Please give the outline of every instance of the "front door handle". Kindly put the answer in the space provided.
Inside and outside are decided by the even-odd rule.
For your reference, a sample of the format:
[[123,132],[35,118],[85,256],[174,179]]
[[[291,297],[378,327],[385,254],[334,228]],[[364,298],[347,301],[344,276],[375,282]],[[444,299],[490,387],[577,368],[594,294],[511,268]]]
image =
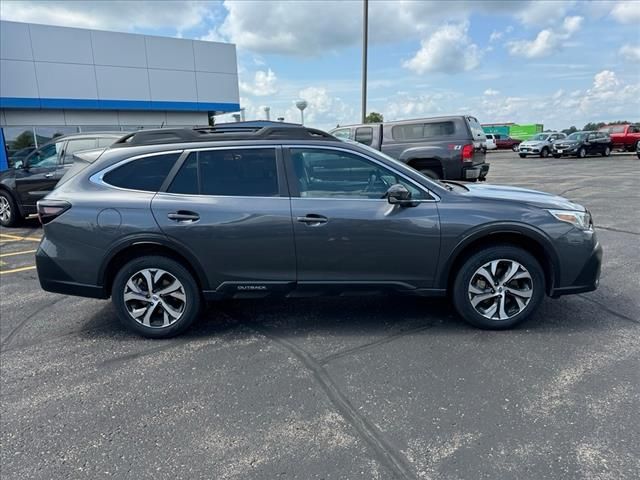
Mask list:
[[200,217],[197,213],[189,211],[178,210],[180,211],[170,213],[166,216],[171,220],[184,223],[190,223],[198,221]]
[[45,178],[49,178],[53,177],[54,174],[52,173],[48,173],[44,175]]
[[300,216],[295,219],[299,222],[304,223],[310,226],[316,226],[328,223],[328,218],[324,216],[316,214],[308,214],[305,216]]

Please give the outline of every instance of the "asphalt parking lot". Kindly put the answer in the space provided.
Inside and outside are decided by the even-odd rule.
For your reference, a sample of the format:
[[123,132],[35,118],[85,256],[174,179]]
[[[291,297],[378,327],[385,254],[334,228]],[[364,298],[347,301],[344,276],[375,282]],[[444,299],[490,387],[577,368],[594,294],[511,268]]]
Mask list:
[[634,155],[583,159],[520,159],[510,151],[491,154],[490,182],[517,185],[561,194],[586,205],[592,211],[605,255],[599,291],[546,301],[536,316],[516,330],[500,332],[477,331],[456,318],[447,302],[413,298],[352,298],[223,302],[209,309],[195,328],[177,339],[156,341],[139,338],[120,327],[109,302],[50,294],[39,290],[32,254],[42,233],[36,221],[28,221],[22,229],[0,229],[1,469],[3,479],[119,478],[224,479],[270,478],[323,479],[637,479],[640,471],[640,223],[640,162]]

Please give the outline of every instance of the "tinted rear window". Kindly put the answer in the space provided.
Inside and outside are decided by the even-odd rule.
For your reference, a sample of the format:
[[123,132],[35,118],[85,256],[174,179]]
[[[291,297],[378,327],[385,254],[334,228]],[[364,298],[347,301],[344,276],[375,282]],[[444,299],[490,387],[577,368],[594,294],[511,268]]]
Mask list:
[[426,139],[452,135],[455,133],[455,125],[453,121],[444,121],[442,122],[419,123],[402,125],[397,125],[392,128],[392,135],[395,140],[413,140]]
[[120,188],[155,192],[158,191],[173,165],[180,155],[179,153],[154,155],[131,161],[105,174],[103,178],[104,182]]
[[475,117],[468,116],[466,119],[472,133],[474,139],[484,139],[485,135],[484,131],[478,121]]
[[174,179],[168,190],[171,193],[229,196],[278,196],[279,192],[278,187],[275,148],[258,148],[256,149],[229,149],[195,152],[191,153]]

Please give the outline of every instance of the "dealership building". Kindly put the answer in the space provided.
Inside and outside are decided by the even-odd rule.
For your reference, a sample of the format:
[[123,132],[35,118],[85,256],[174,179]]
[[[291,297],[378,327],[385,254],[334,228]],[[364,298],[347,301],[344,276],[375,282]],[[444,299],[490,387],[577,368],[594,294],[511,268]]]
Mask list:
[[240,110],[236,50],[233,44],[20,23],[0,21],[0,170],[6,168],[8,157],[20,150],[36,147],[61,134],[95,131],[121,131],[169,126],[207,125],[211,116]]

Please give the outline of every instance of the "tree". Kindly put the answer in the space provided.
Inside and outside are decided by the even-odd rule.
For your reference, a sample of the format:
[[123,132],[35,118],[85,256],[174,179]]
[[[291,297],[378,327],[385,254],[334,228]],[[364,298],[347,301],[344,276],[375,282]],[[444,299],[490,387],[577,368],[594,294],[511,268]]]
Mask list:
[[365,123],[382,123],[383,121],[383,115],[379,113],[375,112],[370,112],[365,118]]
[[594,131],[606,125],[604,122],[592,123],[594,122],[588,122],[583,128],[584,131]]
[[23,148],[30,147],[34,146],[33,130],[25,130],[16,137],[12,144],[12,150],[18,150]]
[[564,133],[567,135],[568,135],[577,131],[579,130],[574,126],[571,126],[570,128],[562,130],[562,133]]

